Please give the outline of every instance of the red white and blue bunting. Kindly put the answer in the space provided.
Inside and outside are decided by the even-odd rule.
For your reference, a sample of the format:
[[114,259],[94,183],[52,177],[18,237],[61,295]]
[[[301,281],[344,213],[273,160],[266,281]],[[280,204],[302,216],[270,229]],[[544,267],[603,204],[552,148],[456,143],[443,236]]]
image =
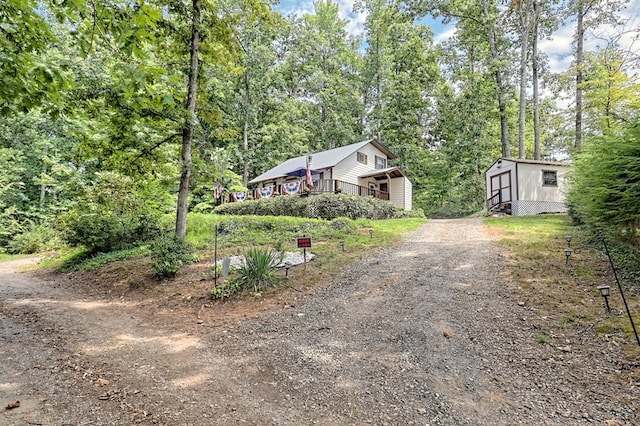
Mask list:
[[295,181],[291,182],[286,182],[282,184],[282,190],[283,194],[290,195],[295,194],[299,192],[301,188],[301,181]]
[[256,194],[258,198],[268,198],[272,196],[273,195],[275,186],[271,185],[266,187],[260,188],[258,188]]
[[246,200],[247,198],[247,192],[245,191],[241,191],[243,192],[235,192],[231,194],[234,202],[242,202]]

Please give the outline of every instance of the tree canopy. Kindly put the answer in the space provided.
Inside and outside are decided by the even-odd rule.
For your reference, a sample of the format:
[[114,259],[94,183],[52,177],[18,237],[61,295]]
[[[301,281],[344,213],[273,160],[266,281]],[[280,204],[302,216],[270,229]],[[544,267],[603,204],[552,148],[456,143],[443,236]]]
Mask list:
[[[620,47],[624,28],[591,51],[576,43],[574,68],[554,76],[539,44],[559,25],[582,15],[589,30],[622,16],[619,3],[522,1],[505,6],[498,1],[416,0],[407,1],[361,0],[354,8],[366,18],[362,32],[356,32],[333,0],[317,0],[310,12],[285,17],[275,4],[258,0],[151,0],[140,2],[117,0],[107,2],[8,0],[0,4],[0,166],[0,247],[35,223],[61,224],[63,215],[89,214],[78,206],[108,177],[133,183],[136,203],[142,200],[157,214],[175,213],[175,234],[184,237],[188,210],[208,211],[217,202],[214,189],[219,184],[228,191],[245,189],[250,179],[289,158],[375,138],[397,155],[396,163],[414,184],[414,205],[429,213],[441,211],[476,211],[484,207],[483,171],[498,157],[517,152],[521,157],[568,161],[576,154],[577,138],[584,139],[585,157],[577,157],[576,184],[587,186],[579,171],[606,152],[597,148],[620,138],[632,141],[638,108],[637,55]],[[439,19],[456,32],[440,41],[426,22]],[[587,200],[577,196],[573,201],[581,216],[596,214],[591,208],[578,209]],[[575,104],[554,103],[561,93],[576,94]],[[112,210],[107,203],[97,210],[108,216]],[[575,130],[566,123],[575,117]],[[135,210],[148,214],[138,203]]]

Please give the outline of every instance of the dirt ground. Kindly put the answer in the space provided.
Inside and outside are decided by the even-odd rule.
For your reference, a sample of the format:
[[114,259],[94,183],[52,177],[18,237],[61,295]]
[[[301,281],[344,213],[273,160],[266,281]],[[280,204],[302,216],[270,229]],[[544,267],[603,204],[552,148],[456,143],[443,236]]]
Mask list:
[[345,270],[336,281],[313,287],[300,284],[274,294],[221,303],[210,300],[206,294],[212,283],[197,278],[206,272],[191,268],[191,283],[144,285],[149,277],[132,276],[131,271],[141,269],[137,261],[112,266],[97,274],[60,275],[16,272],[25,261],[0,263],[0,409],[18,400],[21,407],[0,411],[0,425],[232,425],[236,424],[275,425],[640,425],[640,387],[635,378],[640,365],[619,357],[615,349],[589,332],[555,336],[554,344],[541,343],[539,335],[547,319],[537,314],[535,308],[518,303],[517,290],[504,272],[505,258],[479,219],[430,221],[394,247],[378,252]]

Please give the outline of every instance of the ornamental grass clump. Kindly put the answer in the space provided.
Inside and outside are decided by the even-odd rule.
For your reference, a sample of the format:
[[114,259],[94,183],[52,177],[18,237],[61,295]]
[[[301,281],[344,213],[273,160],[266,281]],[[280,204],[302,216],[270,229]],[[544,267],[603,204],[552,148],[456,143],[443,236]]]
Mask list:
[[245,290],[253,290],[256,294],[269,285],[276,285],[278,281],[278,277],[275,273],[276,268],[284,259],[284,253],[264,248],[253,247],[244,254],[245,260],[242,266],[237,270],[238,276],[224,282],[215,287],[211,292],[213,298],[221,299],[232,295],[237,292]]

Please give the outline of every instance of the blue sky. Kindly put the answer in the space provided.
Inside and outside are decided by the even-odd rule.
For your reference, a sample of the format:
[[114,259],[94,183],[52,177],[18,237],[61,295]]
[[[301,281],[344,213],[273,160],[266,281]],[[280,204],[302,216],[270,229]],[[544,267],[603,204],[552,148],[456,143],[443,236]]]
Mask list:
[[[570,65],[573,58],[571,54],[573,36],[575,29],[575,21],[567,23],[553,34],[549,39],[541,40],[539,48],[548,55],[551,72],[560,72],[566,70]],[[628,21],[627,27],[629,31],[621,41],[624,47],[640,54],[640,6],[640,0],[630,0],[626,9],[622,11],[621,16]],[[353,34],[359,34],[363,32],[366,15],[353,13],[353,6],[356,0],[334,0],[339,4],[341,17],[347,22],[347,30]],[[282,0],[276,8],[285,14],[295,14],[300,15],[313,12],[313,0]],[[454,30],[452,26],[445,26],[439,21],[427,20],[434,32],[436,42],[444,40],[451,35]],[[593,50],[599,45],[603,44],[602,37],[606,38],[606,33],[611,30],[603,26],[595,33],[590,33],[585,47],[586,50]]]

